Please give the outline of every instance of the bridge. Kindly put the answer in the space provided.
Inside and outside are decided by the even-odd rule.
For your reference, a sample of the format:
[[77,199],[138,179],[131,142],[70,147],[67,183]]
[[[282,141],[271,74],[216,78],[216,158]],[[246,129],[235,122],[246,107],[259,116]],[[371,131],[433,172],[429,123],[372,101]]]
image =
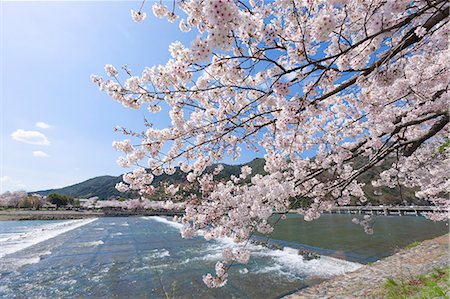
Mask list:
[[[445,210],[440,207],[432,206],[341,206],[333,208],[329,211],[323,211],[324,214],[351,214],[374,215],[397,216],[425,216],[426,213],[435,212],[445,212]],[[153,210],[149,209],[127,210],[111,208],[105,208],[101,210],[105,216],[184,216],[184,211],[178,210]]]
[[353,214],[376,215],[383,215],[387,216],[391,215],[400,216],[425,216],[426,213],[435,212],[445,212],[445,210],[440,207],[434,206],[342,206],[340,207],[335,207],[329,211],[325,211],[322,213],[333,214]]

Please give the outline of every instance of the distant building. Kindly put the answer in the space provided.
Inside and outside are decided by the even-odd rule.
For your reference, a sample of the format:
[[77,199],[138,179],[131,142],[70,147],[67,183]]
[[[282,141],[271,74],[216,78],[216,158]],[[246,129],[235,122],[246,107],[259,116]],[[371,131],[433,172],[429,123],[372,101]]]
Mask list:
[[57,205],[55,204],[50,203],[46,202],[45,202],[42,207],[44,209],[48,209],[50,210],[57,209]]

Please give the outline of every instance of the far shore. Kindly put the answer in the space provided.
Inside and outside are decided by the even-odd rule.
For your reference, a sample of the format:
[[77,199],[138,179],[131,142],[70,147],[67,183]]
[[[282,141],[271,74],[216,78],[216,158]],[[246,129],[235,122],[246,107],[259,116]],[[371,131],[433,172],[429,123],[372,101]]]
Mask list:
[[98,217],[102,217],[106,214],[102,212],[90,211],[81,211],[59,210],[0,210],[0,221],[21,220],[61,220],[80,219]]
[[99,217],[118,217],[141,216],[173,216],[182,214],[181,212],[165,211],[141,210],[71,210],[66,210],[62,209],[58,210],[32,210],[10,209],[0,210],[0,221],[30,220],[62,220],[81,219]]

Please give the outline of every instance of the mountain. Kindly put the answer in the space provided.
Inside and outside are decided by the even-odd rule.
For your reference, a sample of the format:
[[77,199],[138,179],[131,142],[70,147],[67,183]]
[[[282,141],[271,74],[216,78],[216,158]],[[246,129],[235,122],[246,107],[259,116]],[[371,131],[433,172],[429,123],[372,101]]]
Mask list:
[[114,188],[116,184],[122,181],[122,176],[100,176],[98,177],[92,178],[80,183],[65,187],[57,189],[52,189],[35,192],[42,195],[47,195],[53,193],[57,193],[67,195],[72,197],[81,198],[89,198],[97,195],[101,199],[105,199],[116,196],[125,196]]
[[[103,176],[92,178],[83,182],[62,188],[34,192],[43,195],[47,195],[53,193],[57,193],[66,195],[77,198],[87,198],[96,196],[100,199],[117,198],[121,197],[128,198],[137,196],[132,193],[121,193],[115,189],[115,185],[122,181],[122,175],[120,176]],[[391,204],[394,205],[405,203],[414,204],[424,204],[425,202],[416,198],[414,194],[415,190],[408,188],[402,187],[401,194],[399,188],[392,189],[387,187],[375,188],[370,184],[371,180],[377,176],[382,171],[389,167],[390,161],[386,162],[371,169],[362,175],[358,180],[366,184],[364,188],[369,203],[376,205],[382,204],[387,205]],[[265,174],[264,167],[265,160],[261,158],[257,158],[247,163],[239,165],[231,165],[223,164],[224,168],[220,174],[215,177],[218,180],[228,179],[232,175],[239,176],[241,167],[247,165],[253,168],[252,174]],[[154,178],[153,185],[157,186],[161,183],[175,184],[186,183],[186,174],[177,168],[175,174],[170,176],[165,174]],[[298,200],[299,205],[308,204],[307,200]],[[215,167],[215,164],[205,170],[210,173]]]
[[[62,188],[45,190],[34,192],[43,195],[47,195],[53,193],[58,193],[77,198],[88,198],[96,196],[100,199],[104,199],[122,197],[128,198],[133,197],[133,193],[121,193],[114,188],[116,184],[122,181],[122,175],[118,176],[101,176],[89,179],[83,182]],[[229,178],[232,175],[239,175],[242,166],[247,165],[253,168],[255,173],[263,173],[264,159],[257,158],[248,163],[240,165],[232,165],[222,164],[224,167],[220,174],[216,176],[216,179],[220,180]],[[163,174],[160,176],[155,176],[154,180],[152,184],[156,186],[163,182],[170,184],[186,182],[186,174],[177,167],[176,172],[172,175]],[[215,165],[207,168],[206,171],[211,172],[215,167]]]

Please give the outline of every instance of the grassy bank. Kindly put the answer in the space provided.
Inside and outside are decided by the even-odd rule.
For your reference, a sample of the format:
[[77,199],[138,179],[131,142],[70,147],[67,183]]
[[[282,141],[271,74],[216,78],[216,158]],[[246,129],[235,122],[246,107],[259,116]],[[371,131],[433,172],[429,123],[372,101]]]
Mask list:
[[450,286],[450,267],[435,268],[432,272],[425,275],[421,275],[408,279],[400,279],[388,278],[382,286],[380,293],[380,297],[392,299],[415,298],[448,298]]
[[320,284],[303,289],[298,292],[286,297],[290,299],[333,298],[424,298],[449,298],[450,292],[449,278],[450,280],[449,247],[450,235],[446,234],[436,238],[419,242],[414,242],[393,255],[380,260],[350,273],[326,281]]

